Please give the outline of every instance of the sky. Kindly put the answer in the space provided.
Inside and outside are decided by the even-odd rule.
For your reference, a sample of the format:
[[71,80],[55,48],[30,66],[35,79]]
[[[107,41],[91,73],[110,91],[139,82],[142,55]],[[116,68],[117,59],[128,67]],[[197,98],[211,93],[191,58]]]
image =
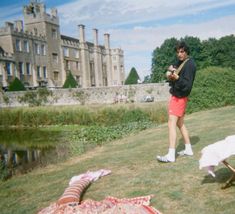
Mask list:
[[[61,34],[74,37],[79,39],[79,34],[77,25],[81,24],[85,25],[85,36],[87,41],[93,42],[93,36],[92,29],[98,29],[98,38],[100,46],[104,44],[104,33],[110,33],[110,42],[111,48],[120,48],[124,50],[124,62],[126,77],[133,66],[135,67],[139,75],[142,80],[151,73],[151,66],[152,54],[155,48],[161,46],[165,40],[174,37],[178,39],[188,36],[192,36],[197,37],[202,40],[206,40],[209,38],[220,38],[227,35],[235,34],[235,0],[162,0],[66,0],[36,0],[45,3],[48,13],[50,13],[50,8],[57,8],[60,20],[60,26]],[[23,19],[22,10],[23,5],[27,5],[31,0],[0,0],[0,26],[3,26],[5,21],[13,21],[19,19]]]

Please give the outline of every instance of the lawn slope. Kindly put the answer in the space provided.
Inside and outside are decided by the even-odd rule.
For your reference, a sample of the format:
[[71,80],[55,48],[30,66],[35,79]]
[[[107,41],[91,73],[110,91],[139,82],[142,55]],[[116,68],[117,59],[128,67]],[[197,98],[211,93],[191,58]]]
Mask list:
[[[101,200],[108,196],[113,196],[121,198],[155,194],[151,204],[165,214],[181,214],[192,213],[190,214],[222,213],[226,214],[234,213],[235,207],[235,185],[225,190],[220,190],[221,186],[230,175],[228,170],[222,165],[216,168],[217,179],[215,180],[207,176],[206,172],[199,169],[198,161],[200,157],[200,150],[207,145],[222,139],[227,136],[235,134],[235,106],[194,113],[186,116],[185,121],[190,134],[195,154],[193,157],[178,157],[175,163],[169,164],[163,164],[159,163],[154,159],[157,154],[163,155],[167,150],[167,124],[166,124],[131,135],[123,139],[109,143],[63,163],[48,166],[42,169],[37,169],[25,175],[17,176],[7,181],[0,183],[0,213],[4,214],[17,213],[36,213],[39,209],[49,205],[53,201],[57,200],[66,188],[71,177],[90,170],[97,170],[102,168],[112,170],[112,174],[98,180],[89,187],[84,196],[84,199],[90,198],[96,200]],[[182,138],[178,137],[177,150],[183,149],[183,145]],[[235,165],[235,158],[229,158],[231,164]]]

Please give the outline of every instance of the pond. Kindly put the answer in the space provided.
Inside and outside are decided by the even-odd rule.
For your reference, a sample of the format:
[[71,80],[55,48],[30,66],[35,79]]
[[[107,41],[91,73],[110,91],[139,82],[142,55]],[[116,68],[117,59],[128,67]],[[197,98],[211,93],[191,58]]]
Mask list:
[[53,163],[66,156],[67,149],[63,143],[64,135],[61,131],[50,130],[46,129],[35,129],[31,128],[25,129],[19,128],[15,129],[11,128],[9,129],[0,129],[0,173],[2,177],[9,177],[15,174],[27,172],[31,170],[36,166],[41,166],[45,165],[49,163]]

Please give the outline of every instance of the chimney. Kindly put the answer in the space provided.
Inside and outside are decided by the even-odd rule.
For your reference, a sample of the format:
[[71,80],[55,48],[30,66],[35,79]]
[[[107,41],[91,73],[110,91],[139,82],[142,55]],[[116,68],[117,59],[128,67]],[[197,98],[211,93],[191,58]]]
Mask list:
[[104,40],[105,44],[104,44],[106,49],[110,49],[110,34],[106,33],[104,35]]
[[97,29],[93,29],[94,42],[94,46],[98,46],[98,30]]
[[58,13],[56,8],[52,8],[51,10],[51,14],[53,17],[57,17],[57,15]]
[[10,30],[13,30],[14,26],[14,24],[10,22],[5,22],[5,26],[6,28],[10,28]]
[[23,32],[23,21],[21,20],[17,20],[14,22],[16,30],[19,32]]
[[85,30],[84,32],[85,26],[81,24],[77,26],[79,27],[79,32],[80,38],[79,36],[80,42],[81,43],[85,43]]

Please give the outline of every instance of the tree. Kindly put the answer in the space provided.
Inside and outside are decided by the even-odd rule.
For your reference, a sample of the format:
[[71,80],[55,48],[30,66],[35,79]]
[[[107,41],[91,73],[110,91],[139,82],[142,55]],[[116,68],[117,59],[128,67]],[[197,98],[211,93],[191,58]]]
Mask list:
[[15,78],[10,84],[9,87],[9,91],[25,91],[26,89],[22,82],[16,77]]
[[151,83],[151,77],[152,76],[148,75],[144,77],[143,83]]
[[[199,38],[190,36],[185,36],[178,41],[184,40],[189,47],[190,51],[190,56],[195,60],[196,64],[198,70],[203,69],[209,66],[229,67],[235,69],[235,63],[234,59],[235,55],[235,36],[232,35],[222,37],[218,40],[214,38],[210,38],[207,40],[201,42]],[[152,55],[152,59],[151,82],[160,82],[165,80],[165,73],[169,65],[173,63],[174,60],[176,60],[174,47],[177,41],[178,42],[175,38],[169,38],[171,39],[166,39],[162,45],[154,50]]]
[[190,54],[188,55],[194,59],[197,66],[197,69],[200,69],[201,68],[201,64],[203,61],[204,60],[201,54],[202,54],[202,44],[199,38],[190,36],[185,36],[185,37],[181,39],[181,40],[185,41],[187,45],[188,45],[190,50]]
[[75,80],[71,72],[72,71],[70,71],[67,76],[67,77],[63,86],[63,88],[76,88],[78,85],[77,81]]
[[137,84],[139,79],[140,79],[138,74],[135,68],[133,67],[132,67],[130,72],[126,80],[125,81],[125,85],[133,84]]
[[217,54],[215,57],[216,61],[216,65],[219,66],[224,67],[228,67],[235,68],[235,64],[234,60],[235,54],[235,39],[234,35],[229,35],[231,36],[226,36],[219,39],[217,47]]
[[217,51],[218,41],[214,38],[210,38],[207,40],[202,41],[202,45],[201,56],[202,59],[200,64],[200,68],[205,68],[209,66],[216,65],[215,62],[215,56],[217,55]]
[[177,39],[173,38],[170,39],[166,39],[159,49],[159,47],[158,47],[153,51],[152,58],[152,70],[151,81],[154,82],[160,82],[164,80],[165,78],[165,73],[169,65],[173,63],[176,59],[175,52],[174,48],[178,41]]

